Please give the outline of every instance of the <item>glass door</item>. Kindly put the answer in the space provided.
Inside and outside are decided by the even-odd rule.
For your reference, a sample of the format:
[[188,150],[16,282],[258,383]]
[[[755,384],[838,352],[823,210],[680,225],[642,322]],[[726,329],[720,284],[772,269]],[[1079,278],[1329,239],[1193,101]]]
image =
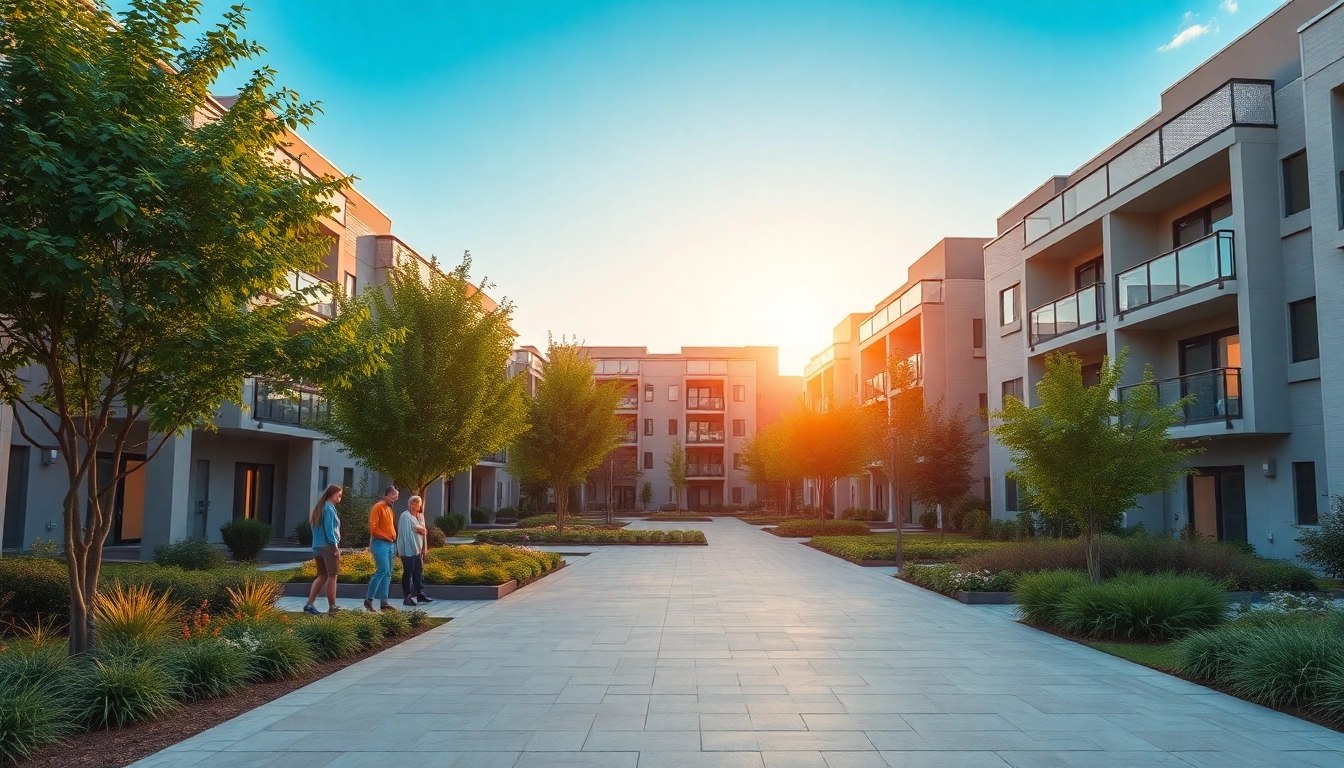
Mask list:
[[7,470],[7,483],[4,504],[4,517],[2,545],[4,549],[24,549],[25,523],[27,507],[27,491],[29,446],[11,446]]
[[[274,465],[238,462],[235,466],[235,480],[233,506],[233,517],[254,519],[268,524],[272,522],[274,471]],[[477,494],[479,500],[479,488]]]
[[1200,538],[1224,541],[1247,541],[1247,529],[1244,467],[1239,466],[1198,468],[1196,474],[1189,477],[1187,485],[1188,495],[1187,504],[1189,516],[1189,525]]
[[1241,368],[1240,342],[1238,330],[1233,328],[1181,341],[1179,348],[1180,355],[1181,397],[1193,394],[1196,401],[1186,406],[1186,421],[1198,421],[1240,415],[1239,375],[1226,373],[1225,368]]

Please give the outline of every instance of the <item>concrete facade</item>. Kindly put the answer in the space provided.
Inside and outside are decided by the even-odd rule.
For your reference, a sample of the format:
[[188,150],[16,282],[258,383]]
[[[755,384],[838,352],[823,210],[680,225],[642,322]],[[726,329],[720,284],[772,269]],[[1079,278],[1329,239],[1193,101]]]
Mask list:
[[647,481],[653,488],[652,508],[677,503],[675,488],[667,476],[665,461],[679,439],[687,453],[689,486],[680,499],[681,507],[699,511],[722,505],[746,505],[758,500],[758,488],[746,479],[747,470],[740,462],[743,443],[762,427],[774,421],[796,397],[802,383],[799,377],[779,376],[777,347],[684,347],[676,354],[649,353],[646,347],[593,347],[584,348],[596,365],[595,377],[600,381],[621,381],[627,391],[617,411],[627,423],[627,439],[621,449],[643,474],[615,484],[609,500],[604,483],[590,483],[584,498],[604,505],[613,500],[618,508],[637,508],[639,488]]
[[[1331,94],[1344,80],[1337,15],[1323,0],[1292,0],[1162,94],[1160,112],[1070,175],[1053,177],[998,219],[999,236],[984,248],[989,405],[996,410],[1010,392],[1033,406],[1047,354],[1075,352],[1089,377],[1104,356],[1130,352],[1118,397],[1151,366],[1165,403],[1195,395],[1174,437],[1199,443],[1204,450],[1189,462],[1198,473],[1127,513],[1125,523],[1173,533],[1191,528],[1205,537],[1249,541],[1265,556],[1292,557],[1297,553],[1295,524],[1312,522],[1344,477],[1329,461],[1322,381],[1344,373],[1337,332],[1344,318],[1329,293],[1337,290],[1339,220]],[[1006,473],[1012,464],[1004,448],[990,444],[992,504],[995,517],[1011,517],[1022,505]],[[1303,195],[1309,172],[1310,202]]]
[[[980,415],[986,390],[984,251],[986,238],[945,238],[909,266],[907,282],[880,301],[871,312],[851,314],[833,329],[833,344],[812,358],[805,370],[804,390],[807,401],[820,409],[844,399],[884,408],[891,391],[886,379],[889,357],[907,357],[918,374],[917,386],[926,405],[942,401],[947,409],[960,409],[971,416],[970,428],[981,435],[986,426]],[[892,484],[878,465],[859,477],[838,479],[830,503],[838,511],[853,507],[879,510],[891,512]],[[969,492],[983,494],[988,473],[987,446],[982,436],[972,473],[976,480]],[[920,511],[918,505],[906,504],[902,514],[903,521],[914,523]],[[805,483],[804,503],[818,505],[816,489]]]

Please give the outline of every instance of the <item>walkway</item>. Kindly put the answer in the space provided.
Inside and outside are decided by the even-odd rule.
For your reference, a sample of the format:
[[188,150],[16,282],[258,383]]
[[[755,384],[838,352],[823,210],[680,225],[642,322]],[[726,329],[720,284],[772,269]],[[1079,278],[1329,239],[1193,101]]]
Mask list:
[[494,604],[460,604],[454,621],[162,752],[139,766],[359,766],[521,768],[558,766],[821,768],[1005,766],[1344,766],[1344,735],[1172,678],[1015,623],[999,611],[968,607],[728,519],[696,525],[708,533],[710,547],[601,548],[555,575]]

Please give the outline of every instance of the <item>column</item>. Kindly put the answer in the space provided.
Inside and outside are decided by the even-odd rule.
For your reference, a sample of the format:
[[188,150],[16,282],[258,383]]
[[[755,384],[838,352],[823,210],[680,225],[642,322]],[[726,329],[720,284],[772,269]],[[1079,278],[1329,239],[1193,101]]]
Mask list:
[[302,439],[288,440],[288,454],[286,487],[283,507],[273,514],[272,522],[275,536],[281,538],[291,535],[299,522],[306,519],[321,492],[317,485],[320,454],[317,441]]
[[[12,408],[6,405],[0,404],[0,535],[2,535],[5,527],[6,506],[5,501],[8,497],[8,479],[13,428],[13,413]],[[14,514],[21,516],[26,514],[26,509],[17,509]]]
[[461,515],[469,524],[470,520],[472,481],[472,469],[455,474],[452,481],[452,491],[449,508],[451,512]]
[[441,478],[431,483],[426,489],[424,501],[425,519],[430,522],[446,513],[446,500],[445,491],[446,481]]
[[[141,471],[145,473],[145,494],[140,556],[142,560],[151,560],[154,549],[161,544],[175,542],[187,537],[191,520],[190,487],[192,432],[188,429],[184,435],[169,437],[158,453]],[[160,436],[151,437],[151,445],[156,444]]]

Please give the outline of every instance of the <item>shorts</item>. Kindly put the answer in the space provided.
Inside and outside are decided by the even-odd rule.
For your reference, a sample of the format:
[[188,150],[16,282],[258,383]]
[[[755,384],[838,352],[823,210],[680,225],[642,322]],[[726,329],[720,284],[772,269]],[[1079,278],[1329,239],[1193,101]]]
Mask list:
[[315,556],[318,578],[326,578],[335,577],[339,572],[339,551],[336,545],[330,544],[321,547],[315,547],[313,551]]

